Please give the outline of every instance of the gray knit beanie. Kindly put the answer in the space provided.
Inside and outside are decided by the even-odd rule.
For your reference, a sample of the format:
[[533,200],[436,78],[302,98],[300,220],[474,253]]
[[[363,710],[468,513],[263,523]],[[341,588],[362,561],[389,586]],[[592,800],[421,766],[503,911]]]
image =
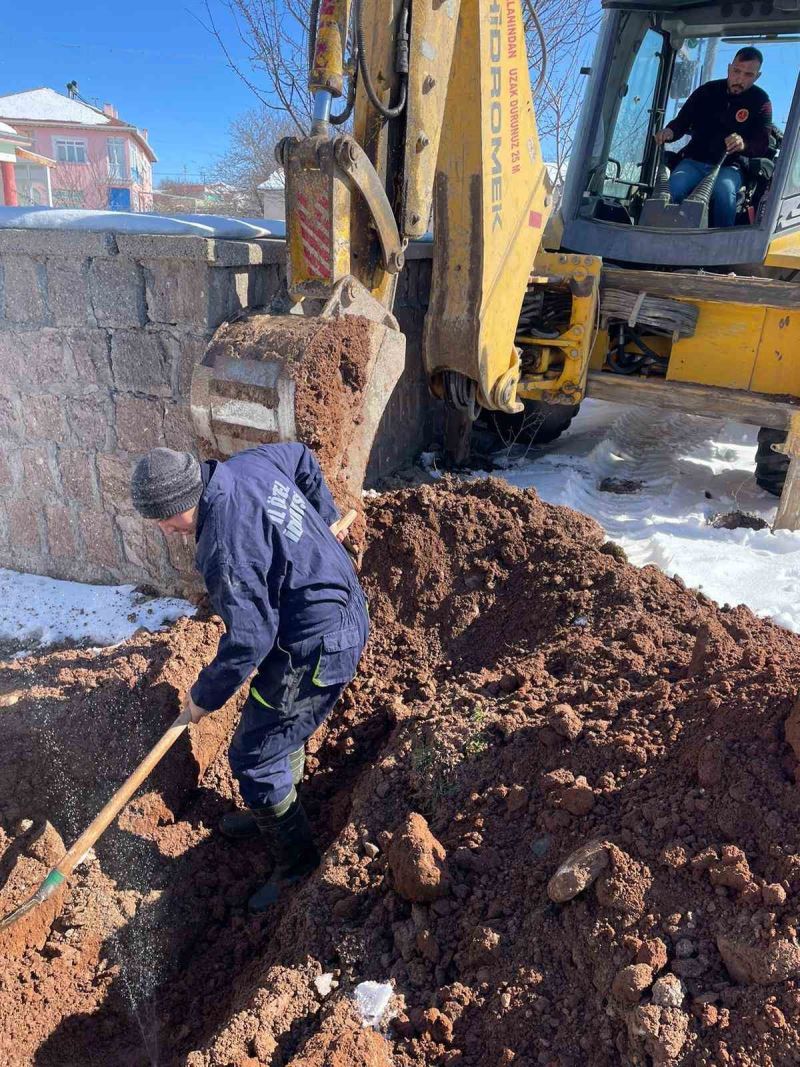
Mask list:
[[163,520],[191,509],[198,503],[203,491],[203,485],[200,465],[196,458],[188,453],[160,447],[151,450],[139,460],[133,472],[131,483],[131,494],[133,505],[142,516],[149,519]]

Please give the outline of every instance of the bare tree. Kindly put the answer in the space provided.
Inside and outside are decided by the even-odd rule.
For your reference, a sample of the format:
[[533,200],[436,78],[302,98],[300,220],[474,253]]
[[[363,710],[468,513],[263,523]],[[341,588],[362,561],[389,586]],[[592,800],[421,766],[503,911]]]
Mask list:
[[[266,114],[270,110],[268,101],[274,101],[287,122],[306,130],[311,119],[311,102],[307,89],[310,0],[205,0],[209,28],[223,49],[231,67],[249,86],[261,102]],[[544,72],[541,40],[531,16],[529,0],[523,0],[523,14],[531,75],[534,84],[544,75],[536,101],[539,130],[545,153],[554,162],[561,179],[569,155],[585,82],[578,76],[578,68],[588,59],[600,16],[598,0],[538,0],[535,6],[545,42],[547,55]],[[230,42],[225,40],[214,19],[214,4],[227,10],[236,24],[239,41],[248,56],[246,68],[234,60]],[[239,131],[238,143],[247,143]]]
[[261,107],[247,112],[230,123],[228,149],[212,168],[211,178],[224,194],[225,188],[231,191],[225,200],[238,202],[237,214],[256,216],[260,214],[261,203],[257,187],[278,169],[274,154],[275,146],[280,139],[292,131],[284,113],[273,108]]
[[589,63],[600,19],[599,5],[592,0],[540,0],[535,6],[546,46],[546,59],[543,66],[542,46],[528,9],[524,4],[523,11],[532,83],[542,76],[542,81],[535,103],[539,136],[545,157],[555,165],[557,188],[563,182],[581,107],[586,82],[580,75],[580,68]]
[[84,163],[59,164],[52,174],[53,198],[54,207],[74,207],[99,210],[108,209],[108,198],[109,176],[108,165],[105,159],[90,159]]
[[[265,110],[276,107],[295,128],[294,132],[306,130],[311,121],[312,107],[307,87],[310,13],[310,0],[205,0],[208,27],[219,43],[231,68],[252,90]],[[212,4],[225,8],[232,17],[240,44],[246,49],[249,71],[233,58],[228,42],[218,29]]]

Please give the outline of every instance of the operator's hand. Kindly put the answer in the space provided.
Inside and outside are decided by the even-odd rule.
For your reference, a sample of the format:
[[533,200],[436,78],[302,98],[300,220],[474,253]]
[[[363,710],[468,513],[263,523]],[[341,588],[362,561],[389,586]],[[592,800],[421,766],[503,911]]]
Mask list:
[[725,148],[728,153],[736,153],[744,151],[745,143],[742,137],[738,134],[730,134],[725,140]]
[[193,701],[190,690],[186,695],[183,705],[183,713],[189,716],[191,723],[198,723],[204,717],[211,712],[202,708]]
[[659,145],[671,142],[675,139],[673,131],[670,127],[665,127],[665,128],[655,133],[654,136],[655,142]]
[[334,535],[339,542],[343,543],[347,537],[350,529],[344,529],[339,531]]

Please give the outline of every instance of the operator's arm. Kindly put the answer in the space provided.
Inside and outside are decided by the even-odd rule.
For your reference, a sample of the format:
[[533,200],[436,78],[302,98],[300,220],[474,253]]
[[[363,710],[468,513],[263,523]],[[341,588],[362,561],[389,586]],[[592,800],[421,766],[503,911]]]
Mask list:
[[748,130],[748,135],[744,139],[743,154],[748,157],[755,158],[766,156],[769,146],[769,137],[772,120],[772,107],[771,102],[767,96],[758,112],[752,118]]
[[324,478],[314,453],[306,446],[300,443],[283,444],[266,446],[270,451],[270,459],[293,479],[305,497],[325,522],[329,526],[337,520],[340,516]]
[[277,603],[273,603],[266,577],[269,564],[267,559],[264,570],[253,565],[217,560],[202,570],[212,605],[225,624],[226,631],[220,640],[215,658],[200,673],[191,691],[191,698],[198,707],[207,711],[216,710],[228,701],[272,648],[278,627]]
[[661,133],[671,132],[672,137],[662,138],[666,141],[677,141],[690,132],[697,112],[698,98],[702,105],[702,91],[705,87],[701,86],[692,93],[686,101],[675,118],[669,122]]

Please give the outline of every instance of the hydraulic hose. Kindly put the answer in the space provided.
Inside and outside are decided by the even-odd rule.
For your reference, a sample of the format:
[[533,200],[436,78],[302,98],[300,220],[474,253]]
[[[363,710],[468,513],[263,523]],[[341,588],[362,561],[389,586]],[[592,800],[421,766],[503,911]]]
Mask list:
[[358,68],[362,77],[365,91],[372,106],[386,119],[398,118],[406,106],[407,94],[408,52],[408,6],[405,2],[400,14],[395,63],[395,70],[401,74],[400,97],[395,106],[385,106],[379,98],[369,72],[365,44],[365,33],[363,21],[363,0],[354,0],[355,12],[356,38]]
[[317,26],[319,14],[320,0],[311,0],[309,15],[309,29],[308,52],[307,60],[309,73],[313,70],[316,47],[317,30]]
[[603,291],[601,299],[601,315],[606,322],[622,321],[631,326],[644,326],[659,333],[681,337],[690,337],[694,335],[699,313],[696,306],[671,299],[632,293],[610,288]]
[[536,11],[532,0],[526,0],[527,8],[532,21],[536,29],[540,41],[541,51],[541,69],[535,86],[531,93],[533,100],[537,97],[546,78],[548,57],[546,41],[544,31],[540,20]]

